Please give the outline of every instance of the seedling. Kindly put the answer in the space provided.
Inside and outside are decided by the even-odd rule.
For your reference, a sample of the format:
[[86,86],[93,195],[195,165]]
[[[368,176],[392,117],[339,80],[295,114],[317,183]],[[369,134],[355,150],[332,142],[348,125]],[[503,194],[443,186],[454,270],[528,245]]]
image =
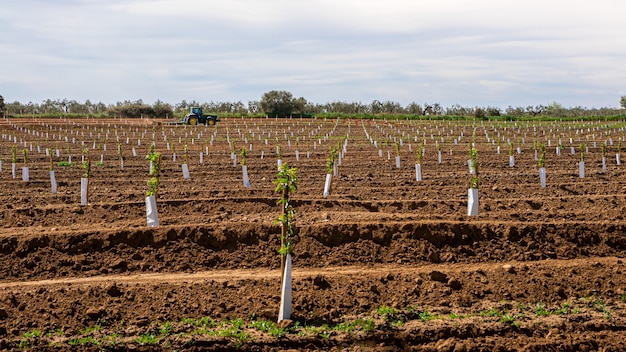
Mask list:
[[17,148],[14,144],[11,149],[12,157],[11,159],[13,164],[17,163]]
[[47,152],[48,152],[49,160],[49,171],[53,171],[53,159],[52,154],[49,148],[46,148]]
[[146,157],[152,164],[150,175],[153,177],[147,182],[149,189],[146,195],[149,196],[153,196],[157,197],[158,195],[159,186],[160,168],[161,154],[155,151],[154,147],[155,146],[151,145],[150,152]]
[[520,325],[520,323],[515,321],[516,317],[515,315],[507,312],[500,317],[499,322],[518,328]]
[[23,156],[24,166],[27,167],[28,165],[28,151],[25,147],[22,151]]
[[422,165],[421,164],[423,156],[423,153],[424,147],[425,146],[421,145],[420,146],[416,152],[416,164]]
[[279,171],[277,175],[277,180],[273,182],[276,185],[275,192],[280,194],[281,196],[277,203],[282,209],[281,215],[276,218],[274,222],[281,224],[281,247],[279,251],[281,258],[281,285],[283,281],[285,261],[287,254],[292,255],[293,253],[294,230],[293,223],[295,219],[295,210],[290,202],[290,194],[296,192],[298,180],[297,173],[297,168],[293,167],[289,167],[287,162],[279,167]]
[[327,166],[326,168],[327,174],[333,174],[333,173],[335,162],[337,158],[337,150],[334,148],[330,147],[330,154],[328,158],[327,159]]
[[141,346],[148,345],[152,345],[156,344],[159,340],[159,337],[152,333],[146,333],[141,335],[140,336],[140,337],[134,340],[134,342],[140,344]]
[[543,143],[539,147],[539,151],[538,166],[539,168],[543,168],[545,167],[545,163],[546,147]]
[[469,188],[476,189],[480,188],[479,187],[479,181],[478,164],[477,160],[478,152],[477,150],[473,145],[470,149],[470,163],[471,167],[474,171],[474,173],[470,179]]
[[84,171],[83,176],[85,178],[90,178],[92,174],[91,171],[91,162],[89,156],[89,152],[88,148],[84,147],[83,150],[84,160],[82,166]]
[[241,158],[240,163],[243,167],[244,166],[246,165],[246,161],[248,154],[248,152],[245,147],[242,147],[240,154]]
[[582,162],[586,161],[584,160],[585,154],[585,146],[584,144],[580,144],[579,146],[580,152],[580,161]]

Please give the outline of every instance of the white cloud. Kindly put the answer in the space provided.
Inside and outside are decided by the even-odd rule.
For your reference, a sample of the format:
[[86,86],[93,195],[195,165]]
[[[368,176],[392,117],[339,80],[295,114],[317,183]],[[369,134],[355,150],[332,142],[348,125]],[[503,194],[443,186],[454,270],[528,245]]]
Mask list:
[[591,2],[452,0],[430,1],[390,0],[386,1],[328,0],[299,1],[279,0],[244,0],[222,1],[184,0],[108,0],[40,1],[27,0],[5,4],[0,16],[1,52],[0,93],[9,100],[32,101],[59,98],[101,100],[110,103],[126,99],[162,100],[176,102],[182,100],[257,100],[268,89],[286,89],[313,102],[392,100],[405,104],[425,101],[451,104],[508,106],[559,102],[566,106],[617,106],[626,76],[624,69],[626,26],[622,24],[618,1],[602,0]]

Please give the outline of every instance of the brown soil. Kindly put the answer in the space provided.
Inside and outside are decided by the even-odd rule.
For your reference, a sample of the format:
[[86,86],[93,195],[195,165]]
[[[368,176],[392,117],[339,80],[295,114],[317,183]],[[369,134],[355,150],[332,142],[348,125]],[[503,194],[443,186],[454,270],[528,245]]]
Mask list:
[[[615,165],[616,140],[625,136],[624,128],[603,123],[540,123],[476,124],[476,143],[479,151],[480,215],[467,217],[468,149],[473,129],[471,123],[297,119],[225,119],[216,126],[153,126],[146,120],[56,120],[2,120],[0,191],[0,349],[76,350],[194,350],[451,350],[623,350],[626,337],[626,179],[624,165]],[[297,212],[292,321],[278,338],[254,324],[277,319],[279,302],[280,230],[273,222],[279,211],[273,181],[276,177],[276,136],[281,146],[284,161],[298,168],[299,184],[291,199]],[[149,177],[145,157],[152,139],[163,156],[158,227],[146,227],[145,194]],[[329,197],[322,196],[329,146],[336,146],[348,134],[348,145]],[[93,173],[89,187],[89,205],[80,206],[81,141],[89,148]],[[238,147],[253,145],[247,161],[252,187],[244,188],[239,163],[234,167],[226,136]],[[541,188],[533,148],[533,140],[547,144],[547,188]],[[422,163],[423,181],[415,181],[415,135],[426,144]],[[59,192],[51,195],[46,146],[61,153],[53,158]],[[587,143],[585,178],[578,177],[579,143]],[[191,180],[184,180],[181,169],[184,143],[188,145]],[[28,148],[30,181],[21,181],[22,149]],[[521,147],[522,154],[515,153],[515,167],[509,167],[507,139]],[[395,168],[393,138],[402,139],[400,169]],[[17,146],[17,179],[11,176],[11,146]],[[601,168],[601,143],[609,139],[606,171]],[[78,166],[58,166],[57,162],[68,160],[68,145]],[[198,330],[202,317],[211,317],[211,329]],[[123,149],[124,168],[117,157],[117,137]],[[442,163],[438,162],[435,140],[442,144]],[[559,157],[554,151],[560,137],[565,147]],[[174,150],[165,147],[173,141],[178,159],[173,161]],[[200,165],[198,153],[210,150]],[[503,152],[496,153],[498,134]],[[152,333],[154,341],[140,340]]]

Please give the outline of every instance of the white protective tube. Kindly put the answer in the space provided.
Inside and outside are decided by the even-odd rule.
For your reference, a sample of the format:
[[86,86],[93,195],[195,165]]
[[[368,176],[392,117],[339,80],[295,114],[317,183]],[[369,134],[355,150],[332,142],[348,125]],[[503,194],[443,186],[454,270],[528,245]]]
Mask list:
[[468,189],[468,216],[477,216],[479,212],[479,200],[478,189],[476,188],[472,188]]
[[285,260],[285,264],[282,287],[281,288],[281,301],[279,311],[278,322],[281,322],[283,320],[289,320],[292,308],[292,262],[291,255],[287,254]]
[[181,167],[182,167],[183,177],[186,179],[190,179],[190,176],[188,166],[187,164],[182,164]]
[[250,188],[250,182],[248,172],[247,165],[242,165],[243,183],[245,188]]
[[584,161],[580,161],[579,164],[579,178],[581,178],[581,179],[585,177],[585,165]]
[[22,167],[22,179],[24,182],[28,182],[29,180],[29,168],[27,167]]
[[147,196],[145,199],[146,206],[146,210],[147,226],[151,227],[158,226],[159,226],[159,221],[156,203],[156,197],[154,196]]
[[81,180],[81,194],[80,192],[81,198],[81,205],[87,205],[88,203],[88,187],[89,179],[87,178],[82,177]]
[[540,168],[539,169],[540,183],[542,188],[545,188],[546,186],[546,171],[544,167]]
[[415,164],[416,177],[416,181],[422,181],[421,164]]
[[330,174],[326,174],[325,184],[324,187],[324,191],[323,195],[325,196],[329,196],[330,194],[331,188],[332,174],[328,173]]
[[50,173],[51,191],[52,194],[56,194],[57,192],[57,184],[54,172],[53,170],[50,170]]

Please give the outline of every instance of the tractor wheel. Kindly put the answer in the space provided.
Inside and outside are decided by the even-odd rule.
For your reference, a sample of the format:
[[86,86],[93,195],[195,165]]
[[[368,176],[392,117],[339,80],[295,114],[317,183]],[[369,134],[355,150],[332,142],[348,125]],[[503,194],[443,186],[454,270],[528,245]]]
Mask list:
[[208,119],[207,121],[208,125],[215,125],[215,120],[211,119]]
[[191,116],[190,118],[189,116],[188,123],[190,125],[197,125],[198,120],[197,117],[193,116]]

